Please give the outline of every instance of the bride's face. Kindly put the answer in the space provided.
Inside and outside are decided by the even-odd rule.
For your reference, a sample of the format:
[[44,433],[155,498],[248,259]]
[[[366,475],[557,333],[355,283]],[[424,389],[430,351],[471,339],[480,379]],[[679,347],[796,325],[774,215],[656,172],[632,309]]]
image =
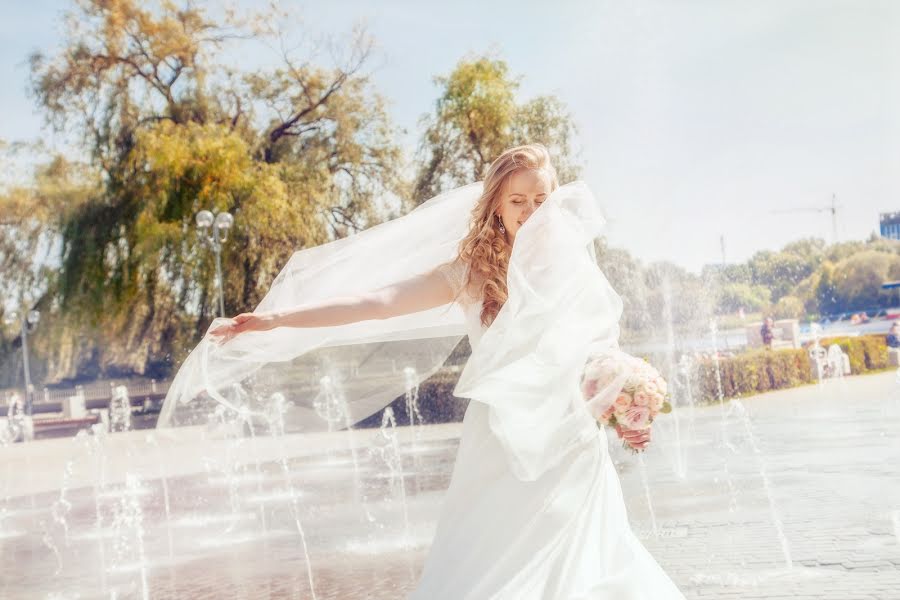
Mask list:
[[495,214],[499,215],[506,230],[507,241],[512,244],[518,230],[521,226],[550,194],[550,180],[545,170],[531,170],[523,169],[514,172],[507,178],[506,185],[502,188],[500,205]]

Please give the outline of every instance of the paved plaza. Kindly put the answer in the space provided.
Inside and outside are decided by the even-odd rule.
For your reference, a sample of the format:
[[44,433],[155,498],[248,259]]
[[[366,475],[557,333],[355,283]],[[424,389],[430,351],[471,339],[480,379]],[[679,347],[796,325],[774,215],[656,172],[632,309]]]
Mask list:
[[[230,439],[213,430],[185,429],[49,440],[4,448],[0,476],[0,598],[296,598],[385,600],[404,598],[418,577],[453,465],[460,424],[398,429],[396,443],[379,438],[378,430],[352,433]],[[632,527],[688,598],[752,599],[768,598],[900,600],[900,390],[894,372],[843,379],[712,406],[683,406],[657,423],[652,446],[642,457],[629,454],[612,435],[609,447],[620,475]]]

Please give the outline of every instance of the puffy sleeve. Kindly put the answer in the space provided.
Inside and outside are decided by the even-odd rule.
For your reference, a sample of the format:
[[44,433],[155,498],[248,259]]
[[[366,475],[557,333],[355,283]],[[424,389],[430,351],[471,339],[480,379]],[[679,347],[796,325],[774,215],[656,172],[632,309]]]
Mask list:
[[466,270],[465,264],[459,259],[440,265],[436,270],[443,276],[450,286],[455,296],[459,294],[465,284]]

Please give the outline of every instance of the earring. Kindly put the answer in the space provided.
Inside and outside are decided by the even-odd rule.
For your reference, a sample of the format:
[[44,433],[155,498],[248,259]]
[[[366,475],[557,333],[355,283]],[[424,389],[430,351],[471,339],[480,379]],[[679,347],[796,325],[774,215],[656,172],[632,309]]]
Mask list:
[[497,219],[500,232],[505,234],[506,230],[499,215],[497,215]]

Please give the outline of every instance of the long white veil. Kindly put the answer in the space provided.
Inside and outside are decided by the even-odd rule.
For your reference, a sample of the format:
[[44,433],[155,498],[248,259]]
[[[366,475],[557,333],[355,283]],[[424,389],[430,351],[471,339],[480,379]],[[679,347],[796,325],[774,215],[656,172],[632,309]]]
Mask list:
[[[440,367],[465,333],[463,312],[453,304],[383,320],[369,320],[340,326],[313,328],[282,328],[261,332],[247,332],[219,345],[206,335],[183,363],[169,388],[159,419],[159,427],[203,423],[216,404],[250,418],[278,419],[278,427],[286,431],[317,431],[347,427],[375,413]],[[280,311],[300,304],[374,290],[430,270],[456,257],[458,243],[468,230],[470,213],[483,188],[479,181],[428,200],[406,215],[342,239],[294,253],[254,312]],[[223,322],[216,318],[209,329]]]
[[[605,222],[597,201],[583,182],[578,181],[558,187],[522,226],[517,235],[507,273],[509,298],[483,335],[463,371],[454,394],[491,405],[491,427],[504,444],[518,478],[534,479],[561,459],[584,435],[597,435],[593,419],[611,400],[621,382],[611,383],[607,393],[597,395],[587,411],[579,390],[579,374],[589,353],[616,347],[622,302],[596,265],[592,247]],[[260,418],[283,431],[312,431],[348,427],[379,410],[436,371],[466,333],[465,315],[456,303],[407,315],[325,328],[285,328],[241,334],[221,346],[205,337],[181,366],[168,393],[158,424],[165,426],[203,422],[215,406],[251,418]],[[255,312],[278,310],[304,303],[373,290],[430,270],[455,258],[459,243],[468,231],[472,208],[482,192],[482,183],[474,183],[437,196],[401,217],[343,239],[294,253]]]

